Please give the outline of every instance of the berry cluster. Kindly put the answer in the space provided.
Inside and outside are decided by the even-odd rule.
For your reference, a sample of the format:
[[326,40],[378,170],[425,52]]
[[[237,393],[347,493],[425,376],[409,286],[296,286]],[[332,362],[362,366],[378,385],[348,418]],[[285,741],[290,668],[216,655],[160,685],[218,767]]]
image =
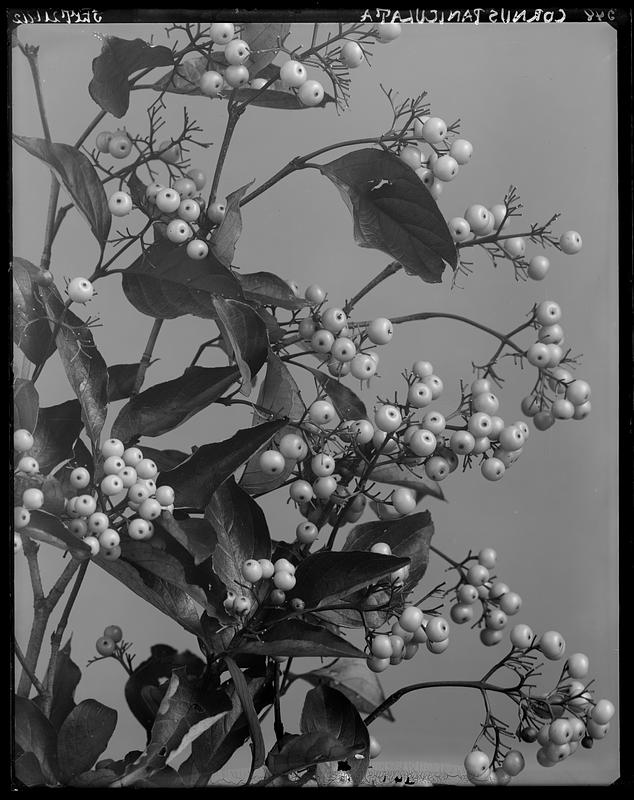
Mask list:
[[414,119],[412,129],[413,137],[421,142],[428,148],[425,152],[416,144],[407,144],[400,149],[399,156],[417,175],[436,201],[440,197],[444,184],[453,180],[458,174],[460,168],[469,162],[473,153],[473,144],[464,138],[451,138],[452,130],[442,118],[422,115]]
[[[248,582],[251,593],[255,596],[254,584],[260,584],[265,593],[266,601],[274,606],[283,606],[286,601],[286,593],[294,588],[296,582],[295,575],[295,565],[285,558],[280,558],[273,562],[268,559],[247,559],[241,566],[242,577]],[[223,604],[226,613],[240,619],[246,618],[254,608],[253,600],[247,595],[237,595],[232,591],[228,591]],[[295,597],[291,602],[291,608],[296,611],[302,611],[304,607],[303,601]],[[262,585],[263,580],[268,583]]]
[[[14,552],[22,551],[22,536],[16,531],[29,525],[30,521],[30,511],[41,508],[44,503],[44,496],[41,490],[31,487],[23,492],[22,505],[14,507]],[[39,474],[39,464],[35,458],[25,455],[34,447],[34,440],[31,432],[25,429],[18,429],[14,431],[13,440],[14,449],[20,456],[17,466],[17,471],[28,476],[34,476]]]
[[[414,657],[418,651],[421,644],[425,644],[428,651],[435,654],[443,653],[449,647],[449,624],[442,616],[426,618],[420,608],[414,605],[405,605],[388,633],[372,631],[368,638],[369,649],[370,653],[366,662],[369,669],[376,674],[382,672],[392,665],[397,665]],[[407,576],[407,568],[403,568],[390,576],[393,583],[402,582]],[[370,551],[389,555],[391,551],[386,543],[376,543]]]
[[591,413],[591,387],[586,381],[574,378],[571,372],[561,365],[564,355],[562,346],[564,342],[564,331],[561,325],[562,311],[558,303],[548,300],[540,303],[535,307],[534,318],[537,328],[537,340],[527,350],[525,355],[528,362],[539,370],[539,377],[531,393],[522,400],[522,411],[527,417],[532,417],[534,426],[540,431],[547,430],[558,420],[583,420]]
[[[381,317],[375,319],[366,327],[362,329],[350,322],[344,310],[337,307],[323,307],[327,295],[320,286],[314,284],[305,289],[304,298],[311,305],[311,315],[298,320],[298,333],[306,343],[310,343],[310,348],[326,365],[330,374],[336,377],[342,377],[350,374],[361,381],[368,380],[375,375],[378,367],[379,357],[375,350],[367,345],[384,345],[390,342],[393,336],[393,327],[389,319]],[[299,289],[294,282],[288,282],[291,289],[299,296]]]
[[[616,711],[612,702],[605,698],[595,701],[587,678],[589,671],[589,658],[583,653],[574,653],[568,657],[557,684],[548,694],[531,696],[525,705],[523,721],[518,733],[519,737],[527,743],[537,742],[540,746],[536,753],[536,759],[541,766],[551,767],[571,756],[581,746],[585,749],[592,748],[595,740],[604,739],[609,730],[610,722]],[[565,647],[559,634],[551,631],[542,635],[537,644],[538,649],[549,658],[562,658]]]
[[[206,182],[206,175],[200,169],[191,169],[184,175],[172,181],[170,187],[156,181],[146,188],[145,197],[149,207],[151,218],[166,225],[165,234],[168,240],[176,244],[186,244],[186,254],[195,261],[205,258],[208,253],[208,244],[204,239],[208,226],[207,222],[203,226],[204,230],[198,225],[206,203],[199,194]],[[133,210],[133,199],[127,191],[119,190],[112,194],[109,200],[109,207],[112,214],[119,217],[125,216]],[[225,204],[214,202],[207,207],[207,221],[215,228],[225,216]],[[159,154],[163,161],[170,148]],[[170,143],[162,143],[161,148],[167,147]],[[175,159],[180,161],[180,156],[177,152]],[[178,149],[179,145],[172,145]]]
[[[527,743],[537,742],[540,746],[536,753],[536,760],[542,767],[551,767],[571,756],[581,746],[589,750],[596,740],[606,737],[615,711],[613,703],[605,698],[594,701],[588,684],[584,683],[589,671],[589,659],[584,653],[574,653],[568,657],[558,682],[553,690],[543,695],[522,695],[519,702],[521,721],[515,735],[520,740]],[[504,755],[497,746],[493,760],[483,751],[475,747],[466,757],[464,763],[469,781],[476,785],[506,785],[525,768],[524,757],[520,751],[510,750]],[[561,660],[565,651],[565,641],[557,631],[547,631],[539,637],[535,636],[529,626],[521,624],[514,627],[510,636],[514,650],[526,653],[535,648],[550,660]],[[532,667],[527,674],[536,674]]]
[[[119,439],[108,439],[101,447],[101,461],[98,467],[102,476],[97,485],[86,467],[76,467],[69,473],[69,484],[79,493],[66,499],[63,521],[68,529],[88,545],[93,557],[100,553],[109,560],[117,560],[121,554],[121,535],[124,531],[132,540],[148,540],[154,535],[154,522],[164,510],[173,511],[174,490],[166,485],[157,487],[158,468],[151,459],[145,458],[138,447],[125,448]],[[42,490],[28,487],[23,493],[22,504],[14,509],[15,530],[28,526],[30,520],[30,511],[42,508],[45,499]],[[19,430],[14,433],[14,447],[20,452],[25,452],[33,446],[33,439],[29,431]],[[16,469],[29,475],[37,474],[40,468],[34,458],[22,457]],[[21,549],[21,540],[16,533],[15,550]],[[133,512],[131,516],[123,516],[126,509]],[[104,507],[107,501],[109,510]]]
[[122,641],[123,637],[122,629],[116,625],[110,625],[105,628],[102,636],[97,640],[95,645],[97,653],[103,657],[108,657],[114,654],[118,644]]
[[522,601],[521,595],[511,591],[508,585],[492,575],[497,561],[497,552],[488,546],[479,551],[475,564],[470,565],[465,573],[461,573],[461,581],[454,589],[456,602],[450,607],[450,619],[457,624],[464,624],[473,620],[475,615],[475,608],[478,601],[482,604],[482,612],[475,625],[485,624],[480,633],[480,641],[487,646],[493,646],[501,641],[510,616],[515,615],[521,609]]
[[488,755],[483,750],[474,749],[465,757],[464,764],[469,782],[476,786],[489,785],[508,785],[512,778],[520,774],[525,767],[525,761],[521,752],[517,750],[512,750],[507,753],[500,766],[494,768]]
[[[212,42],[223,47],[222,53],[227,66],[221,71],[209,70],[200,75],[199,86],[201,92],[208,97],[220,97],[223,92],[241,88],[262,89],[270,82],[265,79],[256,77],[251,79],[247,65],[252,54],[249,43],[238,37],[233,23],[213,23],[210,28],[209,35]],[[306,67],[300,62],[294,59],[288,59],[280,69],[280,79],[285,88],[293,90],[302,105],[310,107],[319,105],[323,101],[324,91],[322,84],[318,80],[309,79]],[[353,60],[354,53],[350,51],[347,56]]]

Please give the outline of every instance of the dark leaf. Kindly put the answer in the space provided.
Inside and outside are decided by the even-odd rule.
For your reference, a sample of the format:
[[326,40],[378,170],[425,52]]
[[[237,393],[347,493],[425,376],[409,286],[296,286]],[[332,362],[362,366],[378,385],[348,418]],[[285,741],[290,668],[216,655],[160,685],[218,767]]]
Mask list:
[[54,786],[57,782],[57,734],[52,725],[42,712],[31,700],[15,695],[14,699],[14,732],[16,745],[25,753],[33,753],[39,764],[43,775],[47,784]]
[[75,147],[61,143],[51,143],[43,139],[18,136],[14,134],[13,139],[29,153],[47,164],[59,182],[63,185],[70,195],[74,205],[86,220],[103,251],[105,247],[111,226],[112,216],[108,206],[108,200],[102,183],[89,159]]
[[[71,638],[66,643],[58,652],[53,687],[53,695],[49,719],[54,728],[58,731],[66,718],[75,707],[74,692],[81,678],[81,670],[71,658],[70,653]],[[41,696],[38,696],[34,702],[41,708]]]
[[337,413],[342,420],[350,420],[367,419],[368,417],[365,405],[357,395],[340,381],[317,370],[310,368],[313,373],[318,384],[328,395],[331,399]]
[[79,560],[90,558],[90,548],[80,539],[74,536],[57,517],[41,510],[30,511],[30,521],[28,526],[20,529],[20,533],[36,540],[44,542],[64,550],[69,550],[73,556]]
[[137,441],[141,436],[156,437],[168,432],[179,426],[222,396],[239,377],[238,369],[233,367],[222,367],[210,368],[194,366],[188,368],[180,377],[155,385],[136,395],[122,408],[113,424],[111,435],[127,443]]
[[161,450],[149,447],[143,444],[142,450],[145,457],[152,459],[157,466],[159,472],[167,471],[177,466],[188,458],[188,454],[181,451],[171,449]]
[[299,770],[318,763],[345,760],[350,753],[350,748],[333,735],[325,731],[314,731],[298,735],[286,735],[281,742],[275,745],[267,756],[266,765],[272,775],[280,775]]
[[272,345],[278,342],[286,335],[286,330],[279,323],[274,315],[267,309],[258,304],[250,303],[249,304],[263,321],[266,327],[268,340]]
[[33,433],[34,445],[30,453],[38,462],[41,474],[47,474],[63,461],[73,457],[73,446],[83,427],[81,416],[81,407],[78,400],[74,399],[55,406],[40,408],[37,425]]
[[106,787],[113,783],[119,777],[118,773],[111,769],[107,768],[103,768],[92,771],[87,771],[72,778],[68,785],[78,788],[85,788],[89,789]]
[[[249,734],[249,725],[243,710],[241,700],[232,681],[230,681],[228,691],[233,707],[208,730],[193,742],[191,756],[180,766],[179,773],[187,785],[206,785],[212,775],[223,767],[229,760],[233,754],[246,740]],[[244,675],[257,714],[261,712],[264,707],[273,700],[273,691],[271,682],[262,677],[252,678]]]
[[[385,700],[385,695],[377,675],[369,670],[365,662],[358,658],[341,658],[330,665],[298,676],[315,686],[323,683],[337,689],[351,701],[360,713],[369,714]],[[393,714],[389,708],[380,716],[394,722]]]
[[217,543],[212,556],[213,569],[227,589],[239,595],[246,594],[245,581],[241,571],[242,564],[249,559],[269,559],[271,555],[271,542],[265,516],[257,503],[229,477],[214,493],[205,509],[205,517],[211,525],[216,535]]
[[249,780],[252,775],[253,771],[264,764],[265,758],[265,749],[263,736],[259,719],[245,675],[232,658],[227,656],[224,660],[228,669],[248,723],[252,744],[252,756]]
[[[146,731],[149,741],[152,725],[168,684],[161,684],[161,680],[170,677],[174,668],[184,665],[191,676],[201,676],[205,666],[202,660],[188,651],[180,653],[174,648],[168,645],[157,644],[152,646],[150,657],[136,667],[125,684],[125,698],[132,713]],[[122,775],[128,765],[136,761],[143,754],[137,750],[135,754],[128,754],[126,762],[118,772]]]
[[229,299],[215,297],[212,302],[217,315],[217,323],[225,339],[231,346],[233,357],[237,364],[242,378],[242,394],[250,395],[252,380],[266,361],[269,342],[265,323],[255,310],[245,303]]
[[254,273],[238,273],[237,277],[241,285],[245,298],[251,302],[263,305],[270,305],[290,310],[294,310],[307,306],[307,301],[296,296],[285,281],[272,273],[261,271]]
[[165,766],[150,777],[135,782],[134,788],[186,788],[184,783],[177,772],[171,767]]
[[14,767],[16,778],[27,787],[45,785],[46,781],[38,760],[36,756],[33,752],[25,752],[16,759]]
[[94,448],[97,449],[102,428],[105,422],[107,410],[107,387],[108,379],[107,366],[95,344],[91,331],[70,309],[64,310],[64,304],[58,293],[46,289],[43,293],[44,301],[50,317],[57,320],[64,318],[56,336],[57,347],[69,381],[81,405],[83,422]]
[[237,242],[242,232],[242,221],[240,209],[240,201],[253,181],[228,194],[226,200],[226,208],[224,217],[214,234],[211,243],[211,251],[218,260],[227,267],[231,266],[234,257]]
[[229,625],[225,625],[218,619],[211,615],[206,611],[202,614],[200,622],[203,633],[203,640],[209,653],[217,654],[222,653],[228,650],[237,631],[237,624]]
[[[370,743],[368,730],[355,707],[344,694],[330,687],[323,685],[313,689],[307,693],[301,717],[301,729],[303,733],[320,732],[327,733],[348,748],[348,763],[355,786],[359,784],[364,778],[368,768]],[[355,754],[363,755],[362,759],[354,759]]]
[[129,76],[142,69],[171,65],[173,61],[172,51],[166,46],[151,46],[141,39],[127,40],[112,36],[104,36],[101,54],[92,61],[93,77],[88,87],[91,98],[103,109],[119,119],[128,111],[130,91]]
[[130,364],[119,364],[108,367],[108,402],[112,402],[128,398],[131,395],[139,366],[137,362]]
[[417,502],[419,502],[426,496],[431,496],[441,500],[445,499],[444,492],[438,483],[429,479],[424,476],[420,476],[414,473],[406,467],[398,464],[386,464],[373,469],[371,475],[371,479],[375,482],[401,486],[415,490]]
[[145,751],[125,772],[124,778],[127,782],[151,779],[154,774],[164,768],[170,756],[174,758],[198,736],[219,720],[221,714],[210,716],[205,702],[187,675],[186,668],[182,667],[173,670],[170,680],[159,706],[151,731],[150,741]]
[[390,545],[393,555],[410,560],[409,576],[404,583],[405,593],[413,590],[423,577],[428,565],[430,541],[434,533],[434,527],[429,510],[405,516],[396,520],[370,522],[355,526],[349,533],[341,551],[355,552],[369,550],[376,542],[384,542]]
[[13,423],[15,429],[25,429],[32,433],[35,430],[37,423],[39,407],[39,396],[32,381],[20,378],[14,378],[13,391],[14,415]]
[[[301,398],[298,386],[285,364],[273,351],[269,351],[266,375],[260,389],[256,405],[261,408],[270,410],[276,416],[299,420],[306,410]],[[294,461],[287,461],[284,470],[278,475],[268,475],[263,472],[259,463],[259,452],[249,459],[240,481],[240,487],[251,494],[259,494],[269,492],[282,485],[294,468]],[[296,429],[291,426],[283,426],[272,440],[277,444],[286,433],[295,433]],[[257,426],[266,418],[255,409],[252,424]]]
[[185,571],[185,565],[174,556],[150,542],[129,540],[122,543],[122,558],[144,574],[149,573],[166,582],[178,588],[197,602],[204,608],[206,604],[206,595],[201,587],[188,582]]
[[251,53],[246,65],[251,76],[255,77],[272,62],[284,40],[290,32],[290,23],[283,22],[263,23],[256,22],[245,24],[241,33],[242,39],[248,43]]
[[184,248],[163,239],[148,247],[123,273],[123,290],[131,304],[140,312],[154,318],[171,319],[188,314],[207,319],[216,319],[216,312],[213,305],[213,298],[241,299],[242,295],[240,285],[235,276],[210,253],[204,260],[194,260],[188,257]]
[[238,430],[230,439],[217,443],[202,445],[189,458],[173,469],[162,472],[157,482],[160,485],[167,484],[175,490],[176,495],[175,506],[204,509],[214,492],[221,483],[270,440],[284,424],[284,420],[274,420],[250,429]]
[[147,205],[146,192],[147,187],[134,171],[128,176],[127,181],[128,190],[133,201],[134,206],[145,209]]
[[195,565],[198,565],[210,558],[213,553],[217,541],[215,532],[208,519],[198,518],[190,518],[177,521],[168,511],[163,511],[161,518],[161,526],[183,546],[193,556]]
[[414,172],[395,155],[379,149],[362,149],[347,154],[320,168],[321,172],[336,185],[353,215],[355,241],[362,247],[374,248],[386,253],[403,265],[406,271],[417,275],[427,282],[436,283],[441,282],[445,261],[455,269],[457,262],[457,252],[446,223],[431,195]]
[[376,582],[408,564],[408,559],[394,556],[388,556],[370,552],[360,548],[354,551],[342,552],[323,551],[312,554],[299,564],[295,573],[296,584],[288,597],[299,597],[303,599],[307,608],[313,608],[320,604],[325,605],[341,599],[360,589]]
[[345,639],[334,634],[325,628],[299,619],[289,619],[271,627],[257,639],[241,639],[237,652],[273,656],[301,657],[360,658],[365,659],[365,653],[357,648]]
[[114,561],[106,559],[101,555],[97,555],[94,560],[100,567],[123,583],[130,590],[178,622],[181,626],[195,635],[200,635],[199,611],[195,601],[183,588],[155,575],[151,572],[138,565],[134,565],[125,561],[125,555]]
[[61,778],[65,781],[90,769],[107,746],[116,726],[117,712],[93,699],[86,699],[77,705],[64,721],[59,731],[57,747]]
[[32,363],[37,364],[45,362],[55,351],[55,346],[50,335],[49,323],[46,317],[46,310],[41,299],[38,286],[33,281],[41,270],[23,258],[15,257],[13,261],[13,340]]

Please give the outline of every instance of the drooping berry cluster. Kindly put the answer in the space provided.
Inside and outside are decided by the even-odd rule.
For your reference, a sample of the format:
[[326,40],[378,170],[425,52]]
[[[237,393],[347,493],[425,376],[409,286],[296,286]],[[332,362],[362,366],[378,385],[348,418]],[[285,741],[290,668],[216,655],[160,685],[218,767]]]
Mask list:
[[487,646],[493,646],[501,641],[510,616],[515,615],[521,609],[522,599],[520,595],[510,590],[508,585],[492,574],[497,562],[497,552],[492,548],[488,547],[480,550],[475,563],[471,564],[461,576],[459,584],[452,590],[455,594],[455,602],[450,609],[450,619],[457,624],[465,624],[474,620],[477,603],[481,603],[482,611],[475,624],[484,626],[480,632],[481,642]]
[[586,381],[574,378],[573,374],[561,364],[564,354],[562,346],[564,342],[564,331],[561,325],[562,311],[558,303],[548,300],[536,305],[534,317],[537,329],[537,341],[530,345],[525,354],[528,362],[539,370],[538,379],[531,393],[523,398],[521,406],[525,416],[532,417],[535,428],[541,431],[549,429],[557,420],[583,420],[591,413],[591,387]]

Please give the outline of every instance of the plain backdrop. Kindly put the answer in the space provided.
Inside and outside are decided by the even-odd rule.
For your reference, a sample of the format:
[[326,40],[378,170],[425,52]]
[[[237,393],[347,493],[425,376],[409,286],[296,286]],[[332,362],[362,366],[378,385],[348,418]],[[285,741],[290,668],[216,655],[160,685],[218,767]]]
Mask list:
[[[556,234],[573,228],[583,235],[583,251],[572,258],[551,250],[552,267],[544,282],[517,282],[508,262],[494,268],[485,253],[472,252],[473,274],[458,281],[463,288],[451,289],[450,269],[439,286],[399,273],[358,304],[356,319],[438,310],[466,315],[505,332],[522,323],[534,302],[552,298],[562,305],[567,347],[584,356],[576,374],[592,383],[592,415],[584,422],[560,422],[543,434],[533,429],[523,455],[498,484],[484,481],[478,469],[455,473],[442,485],[448,502],[426,501],[435,523],[434,544],[456,559],[487,545],[499,551],[498,575],[525,599],[516,621],[529,623],[536,632],[557,628],[565,636],[569,650],[588,653],[598,696],[617,700],[618,660],[618,325],[616,32],[605,24],[407,25],[399,41],[375,47],[371,63],[352,72],[350,109],[338,116],[333,107],[291,113],[252,107],[239,122],[221,181],[221,196],[254,179],[257,185],[291,159],[332,142],[381,134],[392,120],[381,85],[404,98],[427,91],[432,113],[452,122],[460,117],[462,135],[474,142],[473,160],[444,191],[438,203],[446,219],[463,214],[469,203],[499,204],[511,184],[518,186],[525,216],[510,228],[520,233],[560,210]],[[340,305],[387,264],[386,255],[354,245],[351,218],[331,183],[312,170],[287,178],[244,209],[244,230],[234,262],[245,271],[270,270],[305,287],[316,281],[327,290],[331,304]],[[77,698],[93,697],[119,711],[118,727],[105,755],[117,758],[144,745],[144,733],[127,709],[123,696],[124,672],[109,660],[84,668],[105,625],[119,623],[141,662],[157,641],[197,652],[196,640],[97,567],[90,569],[69,623],[73,657],[84,671]],[[98,110],[87,91],[92,63],[106,34],[165,42],[164,25],[26,25],[18,32],[22,41],[38,45],[45,101],[54,142],[73,143]],[[483,711],[477,691],[440,689],[412,695],[395,707],[396,723],[377,721],[371,730],[382,741],[385,760],[461,763],[478,733]],[[447,387],[436,408],[451,412],[459,399],[459,380],[472,380],[472,364],[486,362],[498,343],[470,327],[444,319],[398,327],[392,343],[381,350],[380,375],[362,395],[367,404],[404,386],[399,373],[420,358],[430,360]],[[475,631],[453,625],[449,650],[439,657],[422,650],[416,658],[381,675],[386,694],[413,680],[476,679],[502,655],[502,647],[483,648]],[[86,312],[101,319],[94,338],[108,364],[138,360],[153,322],[126,303],[118,276],[101,281]],[[39,263],[50,179],[45,166],[13,147],[13,244],[14,254]],[[537,766],[534,746],[522,745],[528,763],[521,781],[537,783],[607,783],[619,776],[617,719],[607,738],[549,771]],[[145,386],[180,375],[200,342],[214,335],[211,322],[187,316],[164,324]],[[184,104],[204,129],[201,139],[215,143],[209,150],[191,148],[191,164],[212,173],[227,117],[224,101],[170,95],[163,138],[179,134]],[[228,437],[230,430],[250,425],[249,409],[212,406],[173,432],[146,444],[183,449]],[[54,244],[52,268],[62,290],[64,278],[92,273],[98,250],[84,221],[73,210]],[[13,131],[26,136],[42,136],[26,59],[13,50]],[[501,414],[509,423],[521,418],[520,401],[536,381],[533,368],[521,369],[509,358],[502,362]],[[273,538],[292,539],[298,516],[281,491],[261,500]],[[25,558],[18,556],[15,569],[15,631],[21,645],[26,644],[32,608]],[[147,91],[133,93],[130,110],[121,121],[108,116],[86,143],[92,148],[96,132],[125,125],[131,133],[147,133],[146,107],[156,95]],[[65,401],[73,395],[57,357],[50,359],[37,385],[43,406]],[[289,693],[283,716],[289,731],[296,731],[306,683],[298,682]],[[61,568],[61,553],[41,548],[45,584],[49,587]],[[445,578],[444,564],[434,557],[422,585],[430,588]],[[545,690],[555,684],[562,664],[547,662],[538,684]],[[495,699],[495,711],[514,726],[514,705]],[[294,41],[309,42],[311,25],[295,27]],[[112,227],[139,229],[142,217],[134,215]],[[200,364],[224,364],[218,351],[208,351]],[[247,765],[249,753],[244,747],[231,764]],[[115,403],[104,434],[121,406]],[[528,256],[541,251],[529,243]]]

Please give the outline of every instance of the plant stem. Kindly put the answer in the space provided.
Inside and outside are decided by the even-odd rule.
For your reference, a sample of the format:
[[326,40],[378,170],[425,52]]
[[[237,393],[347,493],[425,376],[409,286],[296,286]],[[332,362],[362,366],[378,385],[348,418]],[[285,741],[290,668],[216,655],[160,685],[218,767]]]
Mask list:
[[270,178],[242,199],[240,203],[240,207],[244,206],[287,176],[298,170],[306,168],[308,162],[312,159],[333,150],[346,147],[351,147],[363,144],[372,144],[379,145],[385,142],[401,140],[402,141],[408,141],[397,134],[388,134],[383,136],[361,138],[348,140],[332,144],[321,148],[303,156],[298,156],[293,159]]
[[78,150],[90,134],[99,123],[105,117],[107,112],[101,110],[95,117],[80,136],[74,145]]
[[284,735],[284,728],[281,716],[280,693],[280,672],[279,665],[276,661],[274,672],[274,686],[275,690],[274,705],[274,730],[277,742],[279,743],[282,739]]
[[[483,331],[496,338],[523,356],[525,352],[520,348],[511,340],[510,335],[503,334],[489,327],[463,316],[444,312],[419,312],[419,313],[397,317],[390,317],[392,324],[402,324],[408,322],[440,318],[451,319],[462,322]],[[368,326],[373,320],[365,320],[354,324],[362,327]]]
[[209,198],[209,205],[215,201],[220,179],[231,141],[235,128],[240,117],[244,111],[244,107],[238,106],[232,103],[230,98],[228,110],[228,117],[219,155],[216,164],[212,181]]
[[155,345],[164,320],[156,317],[147,342],[146,347],[139,364],[131,396],[134,397],[139,391],[143,382],[147,369],[151,360]]
[[16,656],[37,692],[41,695],[45,695],[45,689],[37,677],[32,673],[24,655],[14,635],[14,651]]
[[58,654],[64,632],[66,628],[71,611],[80,589],[90,561],[86,559],[79,567],[75,581],[57,626],[51,637],[51,653],[48,666],[46,680],[46,690],[42,709],[45,716],[49,717],[53,696],[53,691],[56,667]]
[[55,583],[48,596],[44,595],[37,556],[39,546],[24,536],[24,553],[28,563],[33,595],[34,616],[25,657],[26,666],[21,675],[17,691],[18,696],[28,697],[32,682],[30,675],[35,674],[49,618],[57,603],[63,594],[73,575],[79,566],[79,562],[73,559],[69,562]]
[[398,262],[394,261],[389,264],[374,278],[369,282],[350,300],[346,303],[343,310],[348,315],[360,300],[383,281],[400,270],[403,266]]
[[411,692],[429,688],[450,688],[454,687],[465,688],[473,688],[483,692],[487,691],[505,694],[510,696],[517,691],[514,687],[506,688],[490,684],[483,681],[431,681],[409,685],[398,690],[391,695],[369,714],[364,720],[365,726],[369,725],[400,699]]
[[[45,140],[50,143],[52,139],[44,102],[38,59],[38,52],[39,48],[27,45],[23,47],[20,43],[19,47],[27,59],[32,75],[36,96],[37,104]],[[51,172],[51,184],[44,239],[44,244],[40,262],[41,269],[48,269],[51,258],[51,252],[55,229],[55,220],[60,187],[55,175]]]
[[44,244],[40,260],[40,267],[44,270],[49,269],[51,260],[52,246],[54,238],[59,226],[56,224],[57,204],[59,199],[60,187],[59,183],[51,172],[51,183],[44,239]]

